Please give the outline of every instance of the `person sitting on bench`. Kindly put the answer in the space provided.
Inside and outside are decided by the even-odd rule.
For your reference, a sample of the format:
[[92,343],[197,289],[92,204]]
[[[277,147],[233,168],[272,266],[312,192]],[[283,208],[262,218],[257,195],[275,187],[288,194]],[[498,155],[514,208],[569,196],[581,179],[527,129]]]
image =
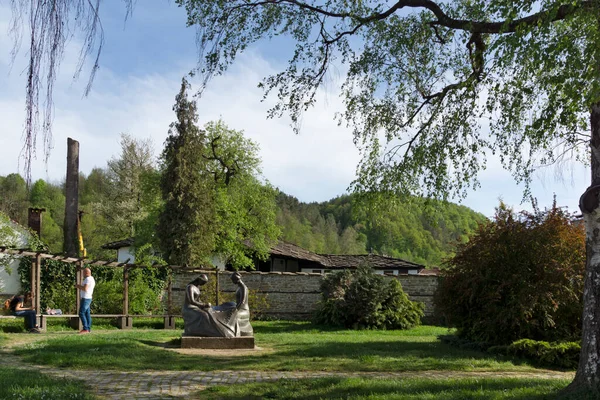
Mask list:
[[10,310],[13,315],[21,317],[24,317],[25,329],[32,333],[41,333],[36,324],[36,310],[32,307],[26,307],[25,303],[31,300],[31,293],[27,293],[24,295],[20,295],[14,296],[10,303]]

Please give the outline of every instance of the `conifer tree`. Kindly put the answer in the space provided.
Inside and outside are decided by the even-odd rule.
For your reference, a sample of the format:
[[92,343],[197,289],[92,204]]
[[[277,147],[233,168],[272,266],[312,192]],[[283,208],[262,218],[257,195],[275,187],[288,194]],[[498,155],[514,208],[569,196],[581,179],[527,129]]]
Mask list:
[[181,265],[185,264],[199,266],[214,247],[214,235],[212,227],[214,220],[213,206],[208,181],[202,177],[201,171],[205,170],[206,161],[201,155],[204,149],[203,133],[197,125],[197,109],[196,102],[188,98],[189,83],[184,78],[173,109],[177,117],[177,121],[171,124],[162,157],[162,175],[160,184],[164,203],[164,208],[159,218],[157,233],[164,258],[168,263]]

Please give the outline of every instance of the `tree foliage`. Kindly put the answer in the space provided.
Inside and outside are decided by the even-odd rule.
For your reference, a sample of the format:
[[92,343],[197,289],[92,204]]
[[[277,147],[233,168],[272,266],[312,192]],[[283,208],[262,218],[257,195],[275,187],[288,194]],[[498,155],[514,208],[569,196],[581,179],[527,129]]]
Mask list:
[[280,193],[278,197],[278,213],[277,222],[281,226],[283,239],[317,253],[334,254],[363,254],[370,252],[400,258],[430,266],[441,266],[443,260],[453,255],[456,244],[465,242],[470,234],[476,230],[478,224],[487,220],[484,216],[464,206],[414,198],[389,198],[385,208],[362,207],[356,194],[341,196],[322,203],[303,203],[291,196]]
[[180,91],[176,97],[176,102],[173,108],[177,117],[177,122],[172,122],[162,155],[162,163],[161,190],[164,202],[164,208],[160,216],[157,232],[165,260],[171,264],[184,265],[201,265],[205,263],[206,257],[214,247],[215,233],[213,227],[216,222],[209,181],[202,178],[202,171],[206,170],[207,161],[202,156],[205,150],[204,134],[197,125],[196,103],[188,98],[189,83],[183,79]]
[[265,260],[269,255],[270,248],[276,241],[280,232],[275,222],[276,213],[275,190],[267,181],[263,182],[260,166],[259,148],[257,143],[244,137],[243,132],[230,129],[221,120],[207,123],[204,127],[206,145],[203,156],[207,162],[203,177],[211,181],[216,217],[214,228],[216,232],[215,253],[225,256],[227,263],[236,268],[254,265],[251,255]]
[[322,297],[315,312],[314,319],[316,323],[356,329],[360,328],[387,329],[409,329],[420,324],[423,313],[423,304],[410,301],[402,289],[401,285],[397,279],[387,278],[374,272],[370,265],[361,265],[355,270],[344,270],[328,274],[323,280],[321,286]]
[[114,230],[114,237],[136,237],[136,225],[148,216],[148,211],[144,209],[143,199],[144,195],[142,188],[144,176],[156,170],[155,165],[153,145],[151,139],[137,139],[128,134],[122,133],[120,142],[121,150],[119,157],[113,157],[107,162],[108,194],[111,200],[109,208],[105,208],[103,214]]
[[581,335],[581,323],[585,261],[584,229],[572,216],[555,205],[547,211],[523,212],[517,214],[500,204],[493,221],[481,225],[467,243],[459,245],[456,255],[449,262],[449,268],[443,272],[443,278],[437,291],[435,300],[436,308],[446,319],[449,325],[458,328],[459,335],[470,340],[498,344],[507,344],[520,339],[551,341],[577,340]]
[[239,54],[255,42],[275,36],[289,36],[295,45],[286,69],[265,78],[261,84],[266,93],[276,92],[278,100],[269,115],[289,114],[294,122],[298,122],[303,111],[314,104],[316,91],[325,82],[329,68],[347,63],[347,76],[341,92],[347,109],[338,118],[353,128],[355,143],[362,147],[364,156],[358,170],[360,175],[354,186],[357,191],[391,190],[431,197],[464,196],[469,188],[478,186],[477,173],[485,167],[488,153],[495,152],[519,180],[529,183],[534,166],[555,161],[564,154],[555,147],[575,151],[586,136],[590,106],[600,100],[597,66],[600,60],[599,5],[592,1],[576,1],[567,4],[559,1],[502,1],[498,2],[470,1],[437,2],[433,1],[287,1],[249,2],[244,0],[209,2],[194,0],[178,0],[188,13],[188,24],[199,27],[201,57],[198,68],[208,80],[212,75],[223,73]]

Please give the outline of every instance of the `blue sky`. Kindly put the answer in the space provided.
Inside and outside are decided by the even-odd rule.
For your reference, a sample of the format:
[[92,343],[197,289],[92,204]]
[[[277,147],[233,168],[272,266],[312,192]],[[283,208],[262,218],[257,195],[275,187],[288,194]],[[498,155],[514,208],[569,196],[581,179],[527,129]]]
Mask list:
[[[64,178],[66,166],[66,139],[70,137],[80,142],[80,170],[87,174],[94,167],[105,167],[108,160],[120,153],[119,139],[122,131],[138,138],[152,138],[156,154],[160,154],[170,123],[175,119],[172,107],[183,76],[196,64],[195,30],[187,27],[185,11],[167,0],[146,0],[137,4],[131,18],[125,22],[125,7],[121,1],[103,1],[101,14],[106,39],[98,71],[90,96],[82,97],[89,70],[84,70],[78,82],[72,80],[80,47],[77,37],[73,38],[68,46],[56,86],[53,148],[46,166],[40,145],[32,168],[33,178],[59,182]],[[264,175],[273,185],[305,202],[328,200],[344,193],[354,177],[359,154],[353,144],[350,130],[337,125],[332,116],[343,107],[333,84],[320,92],[318,106],[304,114],[301,133],[294,136],[287,118],[267,120],[266,112],[273,100],[261,101],[262,93],[256,86],[264,75],[280,70],[286,64],[289,48],[285,39],[274,42],[262,42],[247,50],[225,75],[214,79],[198,103],[200,124],[220,118],[231,128],[242,130],[260,145]],[[7,34],[10,15],[8,5],[0,0],[0,136],[3,152],[0,162],[0,176],[22,171],[23,164],[18,157],[22,147],[24,113],[25,77],[22,72],[25,66],[26,48],[22,49],[11,68],[10,52],[13,43]],[[585,166],[566,164],[540,170],[534,177],[533,193],[541,207],[550,206],[555,192],[558,204],[575,213],[579,196],[588,185],[589,173]],[[491,217],[500,199],[517,210],[530,207],[521,203],[523,188],[515,184],[510,174],[502,169],[498,161],[493,159],[488,162],[488,169],[480,174],[481,188],[470,193],[461,203]]]

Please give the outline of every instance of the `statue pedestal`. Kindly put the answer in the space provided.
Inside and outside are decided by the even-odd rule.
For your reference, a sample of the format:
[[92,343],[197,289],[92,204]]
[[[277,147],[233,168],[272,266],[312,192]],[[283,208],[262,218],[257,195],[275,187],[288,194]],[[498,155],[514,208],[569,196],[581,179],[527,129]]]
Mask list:
[[181,336],[181,348],[213,349],[254,349],[254,336],[229,338],[212,337]]

